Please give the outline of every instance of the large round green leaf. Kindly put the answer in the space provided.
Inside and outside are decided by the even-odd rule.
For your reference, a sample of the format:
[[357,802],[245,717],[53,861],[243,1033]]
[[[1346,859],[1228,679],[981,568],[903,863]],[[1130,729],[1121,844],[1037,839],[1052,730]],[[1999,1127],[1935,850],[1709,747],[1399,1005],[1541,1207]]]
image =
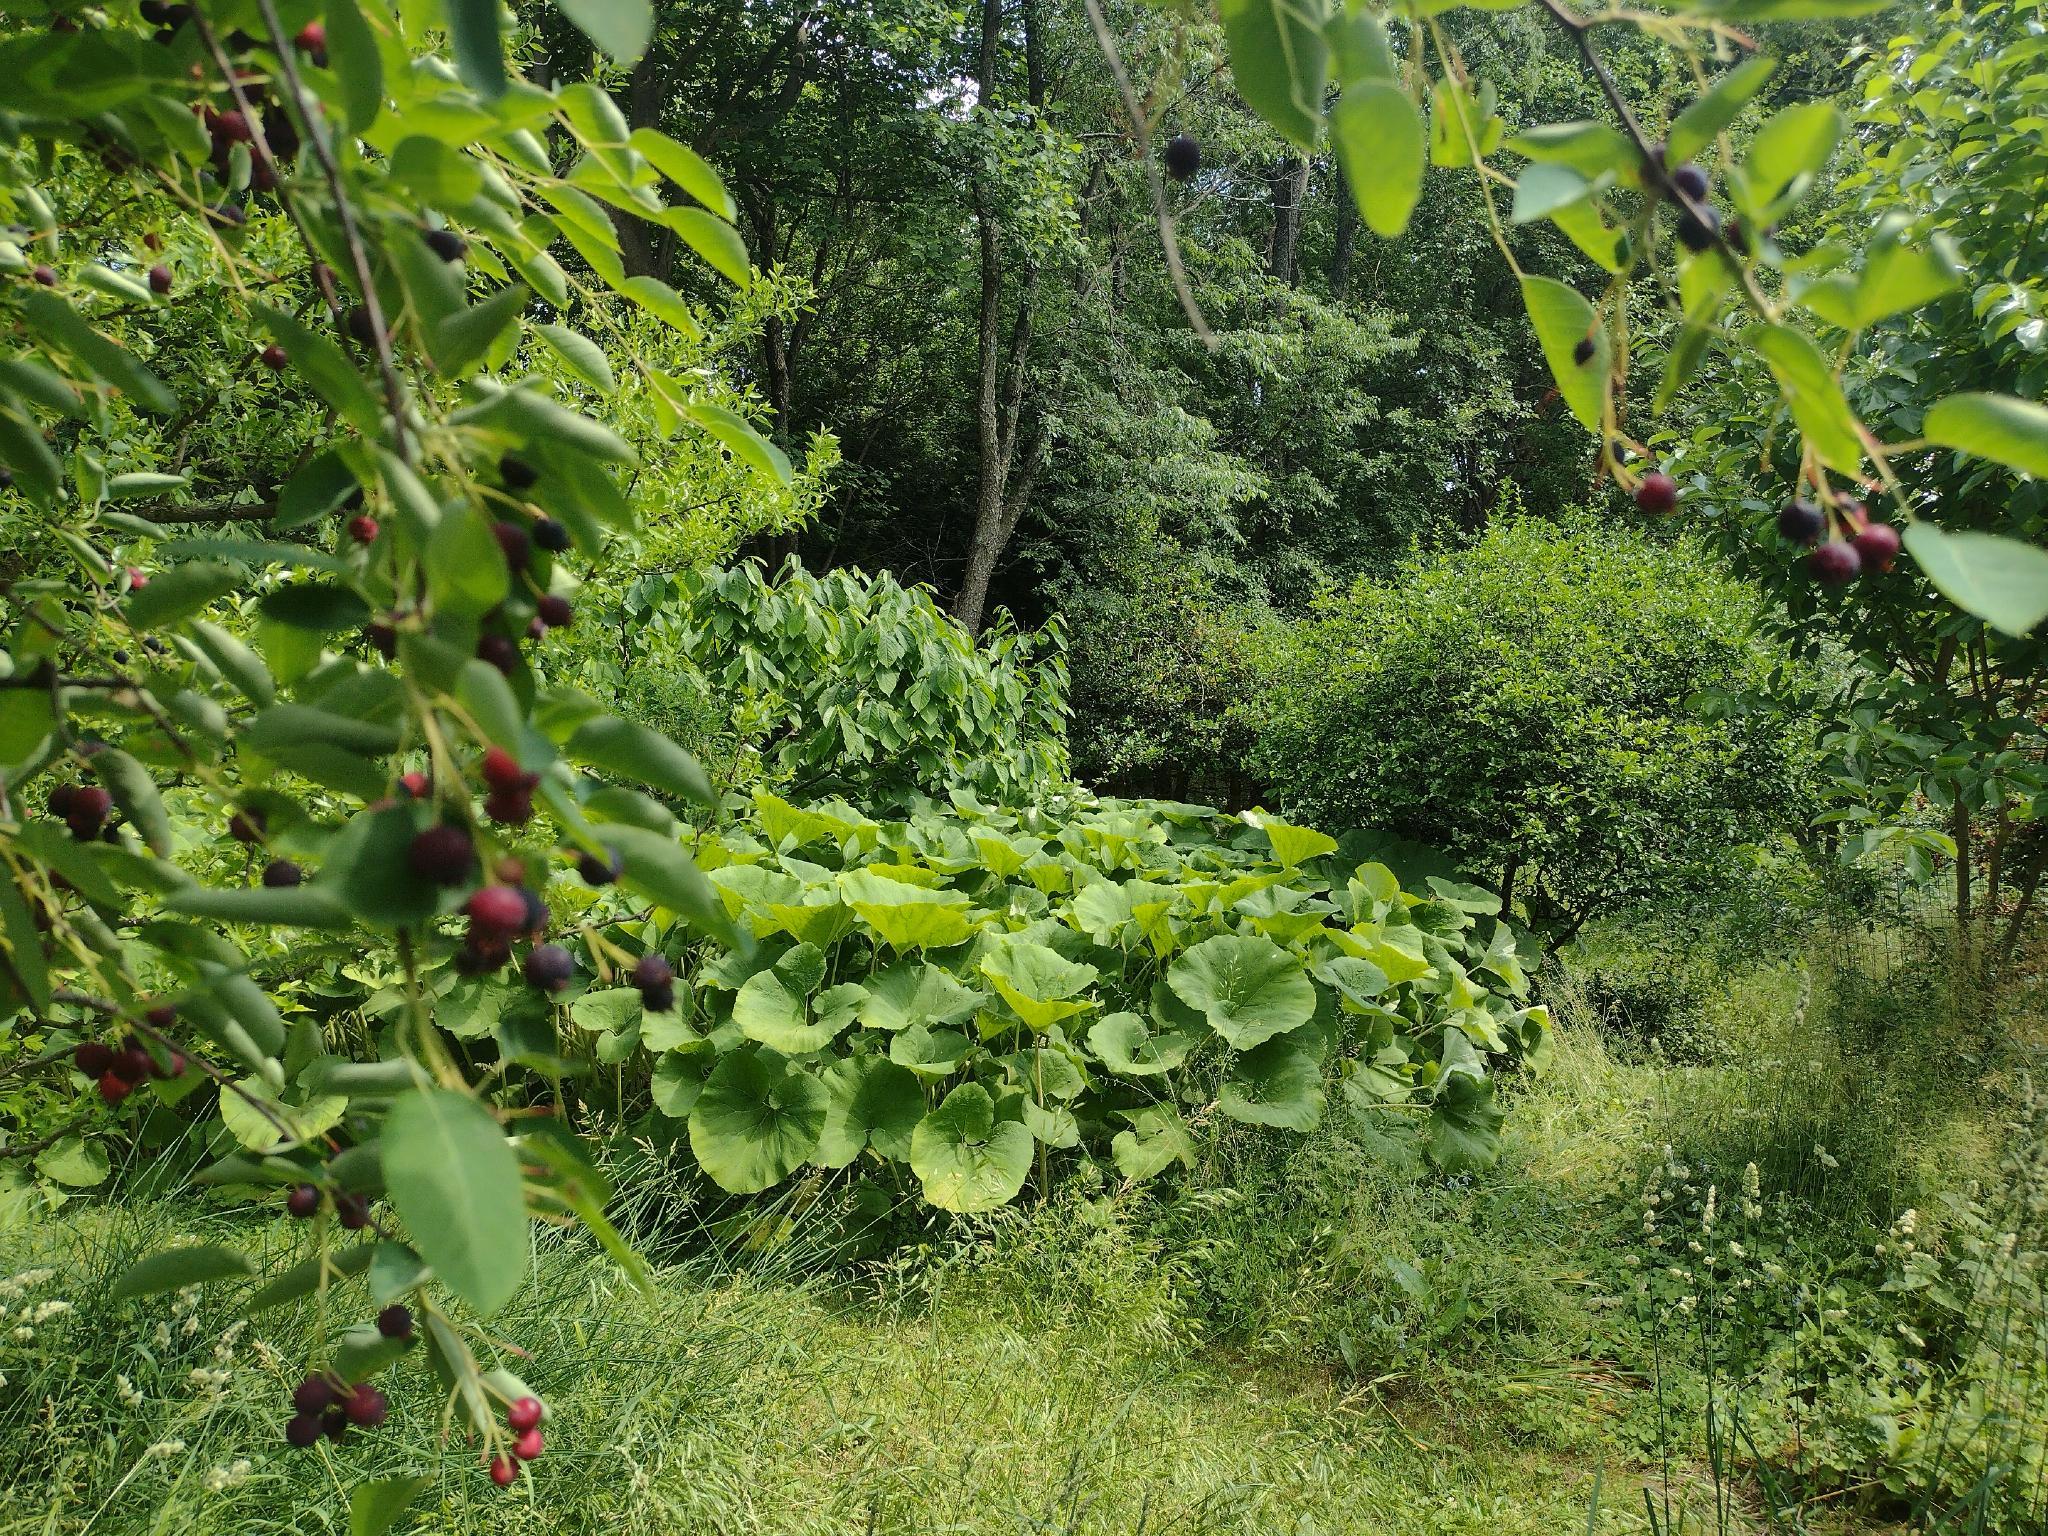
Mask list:
[[731,1193],[754,1193],[771,1187],[809,1159],[819,1142],[827,1112],[827,1091],[816,1079],[763,1052],[743,1050],[727,1054],[709,1076],[690,1113],[688,1138],[699,1165],[720,1187]]
[[835,988],[821,1000],[814,1019],[809,997],[822,981],[825,968],[823,952],[814,944],[798,943],[771,967],[746,980],[734,998],[732,1018],[746,1036],[789,1056],[821,1050],[852,1022],[865,993],[856,985]]
[[970,1083],[958,1086],[917,1127],[911,1139],[910,1161],[929,1202],[943,1209],[969,1214],[996,1209],[1012,1200],[1021,1189],[1030,1169],[1033,1141],[1030,1131],[1019,1121],[996,1122],[994,1101],[983,1087]]
[[960,1022],[971,1016],[987,995],[968,987],[937,965],[899,960],[864,979],[867,1000],[860,1011],[860,1021],[866,1027],[897,1032],[913,1024],[929,1025]]
[[1210,1027],[1233,1047],[1245,1050],[1309,1022],[1316,1009],[1316,993],[1300,958],[1259,935],[1219,935],[1194,946],[1173,963],[1166,978],[1173,993],[1204,1017]]
[[1298,1037],[1276,1037],[1238,1058],[1219,1095],[1219,1107],[1226,1116],[1243,1122],[1306,1132],[1319,1123],[1324,1105],[1320,1068],[1316,1050]]
[[1154,1032],[1143,1017],[1133,1012],[1117,1012],[1096,1023],[1087,1035],[1088,1045],[1109,1070],[1120,1075],[1138,1077],[1161,1075],[1181,1065],[1198,1040],[1193,1033],[1177,1031]]
[[1016,1015],[1033,1030],[1042,1031],[1062,1019],[1089,1009],[1091,1002],[1073,998],[1097,979],[1096,967],[1069,961],[1044,944],[1014,941],[1003,944],[981,962],[981,970]]
[[827,1114],[814,1160],[824,1166],[838,1168],[851,1164],[869,1144],[886,1157],[900,1160],[908,1156],[911,1138],[926,1109],[925,1093],[916,1075],[901,1065],[880,1057],[855,1057],[836,1062],[821,1076],[828,1096]]

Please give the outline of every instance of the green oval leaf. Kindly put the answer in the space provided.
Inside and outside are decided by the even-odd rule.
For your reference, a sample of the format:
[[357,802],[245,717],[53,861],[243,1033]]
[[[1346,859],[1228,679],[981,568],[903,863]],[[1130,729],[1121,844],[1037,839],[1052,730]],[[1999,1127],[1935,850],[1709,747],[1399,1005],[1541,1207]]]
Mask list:
[[529,1254],[528,1224],[518,1160],[502,1129],[482,1103],[464,1092],[436,1089],[400,1095],[388,1110],[381,1138],[382,1163],[388,1192],[419,1253],[445,1284],[482,1316],[491,1316],[517,1292],[525,1276]]

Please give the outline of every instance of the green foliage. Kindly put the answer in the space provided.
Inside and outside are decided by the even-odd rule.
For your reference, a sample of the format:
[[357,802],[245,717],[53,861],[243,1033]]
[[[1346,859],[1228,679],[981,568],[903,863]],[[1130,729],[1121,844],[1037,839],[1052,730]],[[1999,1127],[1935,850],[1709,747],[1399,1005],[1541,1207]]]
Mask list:
[[1526,518],[1497,526],[1467,549],[1413,562],[1394,580],[1331,597],[1289,639],[1267,687],[1255,762],[1311,819],[1337,827],[1367,825],[1433,844],[1511,895],[1556,936],[1573,932],[1591,915],[1713,882],[1736,847],[1798,817],[1805,750],[1794,722],[1735,702],[1772,684],[1785,664],[1755,633],[1759,604],[1687,544],[1661,549],[1585,524],[1556,529]]
[[[774,577],[751,564],[636,579],[590,629],[586,686],[597,692],[636,691],[649,673],[664,693],[678,671],[688,667],[704,702],[693,706],[708,729],[715,715],[727,723],[711,749],[727,759],[729,782],[742,787],[757,782],[800,797],[842,794],[877,810],[960,787],[1016,805],[1062,783],[1067,776],[1065,631],[1056,623],[1030,636],[996,627],[976,640],[940,610],[927,590],[902,586],[892,577],[842,569],[819,577],[789,565]],[[667,726],[659,703],[647,712]]]
[[1049,1156],[1075,1149],[1137,1181],[1194,1156],[1200,1128],[1220,1118],[1307,1132],[1323,1117],[1327,1082],[1353,1105],[1416,1113],[1415,1138],[1446,1168],[1482,1167],[1495,1156],[1494,1080],[1505,1068],[1541,1060],[1548,1014],[1530,1004],[1514,937],[1484,893],[1447,885],[1431,897],[1403,894],[1384,867],[1346,864],[1330,839],[1265,819],[1226,820],[1196,806],[1075,798],[1022,812],[993,809],[960,792],[951,812],[924,805],[902,822],[877,822],[838,802],[803,808],[758,792],[758,825],[704,837],[696,852],[748,946],[696,949],[685,972],[692,1001],[672,1023],[650,1013],[631,1026],[607,1024],[623,1055],[649,1050],[658,1109],[688,1122],[690,1145],[711,1180],[736,1194],[770,1188],[808,1162],[880,1173],[906,1161],[932,1204],[969,1213],[1008,1203]]

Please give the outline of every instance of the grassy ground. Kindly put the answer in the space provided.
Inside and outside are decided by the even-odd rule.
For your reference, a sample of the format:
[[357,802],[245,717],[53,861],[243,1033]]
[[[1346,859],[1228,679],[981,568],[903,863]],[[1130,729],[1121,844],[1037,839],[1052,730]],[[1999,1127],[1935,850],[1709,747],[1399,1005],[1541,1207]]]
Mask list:
[[[1812,1132],[1816,1092],[1741,1069],[1622,1063],[1576,1028],[1546,1082],[1517,1096],[1501,1168],[1471,1183],[1432,1179],[1387,1163],[1367,1128],[1285,1145],[1254,1134],[1219,1146],[1196,1186],[1170,1200],[1078,1192],[965,1233],[940,1231],[826,1289],[815,1267],[788,1259],[681,1259],[643,1296],[587,1249],[544,1240],[535,1287],[499,1322],[532,1356],[518,1370],[550,1403],[549,1452],[517,1490],[498,1493],[460,1443],[442,1445],[426,1372],[407,1365],[391,1373],[392,1422],[307,1454],[285,1450],[280,1434],[316,1321],[307,1309],[269,1313],[242,1331],[226,1294],[108,1306],[98,1296],[129,1258],[178,1234],[222,1234],[248,1248],[290,1236],[241,1212],[173,1202],[77,1205],[58,1219],[0,1234],[0,1274],[52,1269],[11,1297],[0,1347],[0,1536],[345,1531],[346,1489],[374,1476],[427,1475],[413,1528],[433,1532],[676,1533],[1400,1533],[1561,1534],[1592,1530],[1644,1530],[1642,1487],[1661,1486],[1648,1387],[1616,1344],[1626,1198],[1648,1149],[1675,1133],[1724,1156]],[[1760,979],[1721,1005],[1799,1028],[1801,987],[1789,973]],[[1678,1501],[1710,1505],[1699,1469],[1673,1466]],[[1723,1536],[1762,1528],[1740,1505],[1723,1518]],[[1953,1156],[1973,1132],[1945,1125],[1934,1143]]]

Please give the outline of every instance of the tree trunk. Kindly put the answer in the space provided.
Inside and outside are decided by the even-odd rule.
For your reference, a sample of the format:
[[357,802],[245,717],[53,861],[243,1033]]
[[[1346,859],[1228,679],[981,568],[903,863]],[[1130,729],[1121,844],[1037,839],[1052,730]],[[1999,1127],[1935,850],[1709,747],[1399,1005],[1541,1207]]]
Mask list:
[[[1024,269],[1008,343],[1001,340],[1004,270],[1000,223],[988,187],[977,184],[974,195],[979,254],[976,417],[977,473],[974,526],[965,571],[951,612],[970,634],[978,634],[985,620],[988,593],[997,564],[1027,504],[1044,451],[1043,432],[1035,432],[1033,446],[1025,453],[1023,472],[1012,482],[1034,324],[1035,266]],[[979,104],[986,109],[994,108],[1003,0],[983,0],[978,72]],[[1034,112],[1043,107],[1044,73],[1039,58],[1039,0],[1021,0],[1027,68],[1027,98]]]
[[[660,237],[667,232],[617,208],[608,209],[618,236],[621,262],[628,276],[663,277],[674,247]],[[656,63],[657,48],[650,42],[649,48],[630,73],[622,112],[631,128],[658,127],[665,101],[661,75]]]
[[1959,791],[1952,809],[1951,834],[1956,847],[1955,890],[1955,912],[1959,953],[1967,960],[1970,949],[1970,932],[1973,916],[1972,861],[1970,842],[1971,820],[1968,808]]
[[1335,173],[1335,242],[1329,278],[1332,301],[1342,303],[1348,298],[1357,234],[1360,224],[1360,216],[1347,179],[1339,165]]
[[1306,158],[1289,155],[1281,161],[1271,177],[1274,217],[1272,239],[1269,251],[1269,275],[1291,286],[1297,286],[1299,276],[1297,259],[1303,201],[1305,197],[1309,170]]

